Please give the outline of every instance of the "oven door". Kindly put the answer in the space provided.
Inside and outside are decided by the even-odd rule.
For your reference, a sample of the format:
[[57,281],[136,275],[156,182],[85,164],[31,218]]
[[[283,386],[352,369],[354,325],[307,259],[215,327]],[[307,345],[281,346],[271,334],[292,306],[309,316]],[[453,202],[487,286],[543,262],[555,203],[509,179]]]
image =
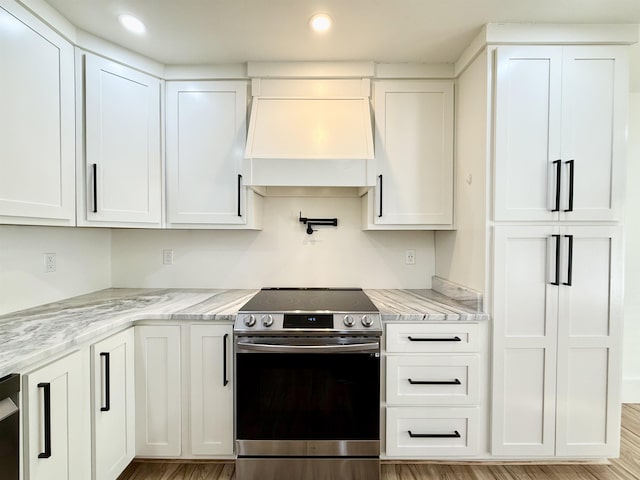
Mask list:
[[236,424],[238,455],[345,456],[379,456],[380,380],[380,348],[378,339],[350,338],[323,338],[287,337],[281,338],[239,337],[236,342]]

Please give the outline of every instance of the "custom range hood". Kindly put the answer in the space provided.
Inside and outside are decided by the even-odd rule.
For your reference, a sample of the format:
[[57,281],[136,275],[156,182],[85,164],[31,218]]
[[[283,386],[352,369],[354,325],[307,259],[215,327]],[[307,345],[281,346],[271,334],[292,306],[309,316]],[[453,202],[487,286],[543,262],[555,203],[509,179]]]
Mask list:
[[367,187],[375,185],[374,154],[370,100],[370,79],[307,79],[253,78],[252,83],[252,102],[246,148],[243,181],[249,186],[322,187]]

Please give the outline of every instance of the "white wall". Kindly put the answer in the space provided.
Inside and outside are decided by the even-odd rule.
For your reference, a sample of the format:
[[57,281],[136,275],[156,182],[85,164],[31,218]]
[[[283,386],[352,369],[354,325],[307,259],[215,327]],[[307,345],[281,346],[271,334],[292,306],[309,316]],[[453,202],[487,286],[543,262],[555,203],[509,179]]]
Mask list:
[[[11,312],[111,287],[111,232],[107,229],[90,229],[54,227],[8,226],[0,225],[0,314]],[[45,273],[43,253],[56,253],[57,267],[55,272]]]
[[623,402],[640,402],[640,351],[638,347],[640,343],[640,221],[640,154],[640,45],[634,45],[631,49],[631,90],[629,108],[629,123],[627,165],[627,193],[625,215],[625,295],[624,318],[623,375]]
[[[313,198],[267,197],[264,203],[264,231],[184,230],[112,230],[112,271],[114,287],[190,287],[213,288],[258,288],[268,286],[358,286],[366,288],[430,288],[434,267],[434,249],[433,232],[362,232],[361,227],[361,203],[359,198]],[[339,217],[339,227],[319,227],[312,236],[305,233],[305,226],[298,222],[299,210],[307,217]],[[174,249],[174,264],[167,266],[162,264],[162,249]],[[416,249],[416,265],[405,266],[405,249]]]

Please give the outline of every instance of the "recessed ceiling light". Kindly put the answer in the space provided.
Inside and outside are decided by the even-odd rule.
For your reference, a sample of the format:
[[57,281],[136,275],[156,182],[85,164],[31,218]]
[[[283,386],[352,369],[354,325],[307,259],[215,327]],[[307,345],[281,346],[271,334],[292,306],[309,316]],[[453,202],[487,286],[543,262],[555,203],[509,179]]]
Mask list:
[[332,24],[332,20],[330,16],[326,14],[317,14],[312,16],[309,22],[312,29],[317,32],[325,32],[330,29]]
[[135,17],[129,14],[122,14],[117,17],[119,21],[123,27],[132,32],[138,34],[142,34],[146,32],[146,27],[142,21]]

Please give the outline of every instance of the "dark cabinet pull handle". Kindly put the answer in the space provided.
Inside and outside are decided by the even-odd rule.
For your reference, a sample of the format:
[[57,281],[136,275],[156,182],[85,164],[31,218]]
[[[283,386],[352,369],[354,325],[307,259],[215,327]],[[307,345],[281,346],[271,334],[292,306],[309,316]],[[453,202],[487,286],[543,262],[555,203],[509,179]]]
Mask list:
[[50,383],[38,383],[37,388],[42,388],[44,392],[44,452],[39,454],[37,458],[45,459],[51,457],[51,410],[50,387]]
[[241,208],[241,192],[242,178],[243,178],[241,174],[238,174],[237,179],[237,215],[238,217],[242,217]]
[[383,176],[382,174],[378,175],[380,187],[379,188],[379,211],[378,218],[382,217],[383,211]]
[[105,406],[99,409],[104,412],[110,411],[110,354],[107,352],[100,352],[100,357],[105,357],[105,381],[104,385],[105,399]]
[[97,164],[93,162],[92,167],[93,189],[93,199],[94,201],[93,206],[93,213],[97,213],[98,209],[97,188]]
[[431,337],[423,338],[416,338],[408,335],[408,339],[413,342],[460,342],[461,340],[459,336],[450,337],[446,338],[429,338]]
[[551,285],[558,286],[560,285],[560,251],[561,235],[555,234],[551,236],[556,240],[555,264],[555,281],[551,282]]
[[229,382],[227,374],[227,340],[229,336],[229,334],[224,334],[223,339],[223,386],[227,386]]
[[413,438],[460,438],[461,436],[459,432],[455,429],[454,433],[445,434],[425,433],[412,433],[412,431],[408,431],[410,437]]
[[574,235],[565,235],[566,238],[568,238],[568,260],[567,277],[567,281],[562,283],[563,285],[572,286],[572,277],[573,255],[573,243]]
[[573,212],[574,183],[574,171],[575,169],[574,160],[570,160],[564,163],[569,164],[569,201],[568,208],[563,211],[565,212]]
[[408,380],[411,385],[460,385],[461,381],[457,378],[453,380],[449,381],[434,381],[428,380],[430,381],[414,380],[410,378]]
[[556,187],[555,208],[550,211],[554,212],[559,212],[560,210],[561,183],[562,165],[562,161],[559,159],[553,162],[554,165],[556,165]]

